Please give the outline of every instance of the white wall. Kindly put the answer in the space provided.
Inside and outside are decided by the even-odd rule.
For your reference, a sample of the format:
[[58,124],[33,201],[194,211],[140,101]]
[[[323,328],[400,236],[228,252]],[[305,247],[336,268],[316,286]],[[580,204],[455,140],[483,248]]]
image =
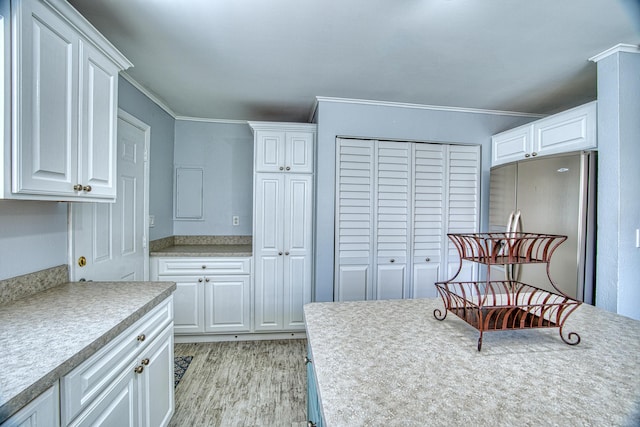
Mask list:
[[[174,162],[175,166],[189,166],[202,167],[204,171],[204,219],[199,221],[183,220],[174,220],[174,235],[252,235],[253,150],[253,134],[248,124],[189,120],[177,120],[175,127],[175,141]],[[232,226],[232,216],[239,216],[239,226]]]
[[316,162],[317,173],[315,254],[316,258],[315,273],[315,301],[332,301],[334,281],[334,215],[335,193],[335,142],[337,136],[345,136],[439,142],[477,144],[482,145],[481,212],[481,230],[487,228],[488,214],[488,189],[490,165],[490,137],[494,134],[526,123],[539,118],[533,116],[475,112],[467,112],[363,103],[347,103],[339,101],[320,100],[317,111],[318,135]]

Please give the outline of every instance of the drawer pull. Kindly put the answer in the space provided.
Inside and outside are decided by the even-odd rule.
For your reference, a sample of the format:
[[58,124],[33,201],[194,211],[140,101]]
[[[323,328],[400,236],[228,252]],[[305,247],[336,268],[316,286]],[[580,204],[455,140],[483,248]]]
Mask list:
[[142,360],[141,363],[141,364],[146,366],[149,365],[150,361],[149,358],[146,358]]
[[145,341],[146,337],[145,334],[141,334],[137,336],[137,340],[141,342]]
[[140,365],[136,367],[135,366],[134,371],[135,373],[140,374],[144,371],[144,367],[141,365]]

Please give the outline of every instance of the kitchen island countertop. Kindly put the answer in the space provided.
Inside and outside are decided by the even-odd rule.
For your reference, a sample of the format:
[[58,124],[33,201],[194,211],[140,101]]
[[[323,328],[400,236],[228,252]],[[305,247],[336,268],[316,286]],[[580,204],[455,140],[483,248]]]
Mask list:
[[59,285],[47,290],[0,306],[0,396],[0,423],[48,388],[61,377],[69,372],[122,332],[154,307],[171,295],[176,286],[174,282],[73,282]]
[[485,332],[481,352],[477,352],[478,331],[450,313],[444,321],[435,320],[433,310],[444,306],[439,299],[416,299],[331,303],[313,303],[305,306],[307,333],[324,421],[328,427],[347,426],[441,426],[462,425],[485,426],[541,425],[580,426],[585,425],[640,426],[640,322],[584,304],[571,315],[565,325],[565,334],[574,331],[581,335],[582,342],[575,346],[567,345],[560,339],[557,328],[513,331]]

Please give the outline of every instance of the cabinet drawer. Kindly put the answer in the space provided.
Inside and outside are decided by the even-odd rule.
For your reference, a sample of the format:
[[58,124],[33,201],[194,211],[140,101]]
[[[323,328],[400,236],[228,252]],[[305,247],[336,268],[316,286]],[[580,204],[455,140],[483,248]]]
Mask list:
[[199,275],[224,274],[251,274],[251,257],[237,258],[210,258],[158,258],[158,275],[194,274]]
[[113,383],[115,377],[121,373],[125,366],[173,321],[173,306],[172,297],[169,297],[80,365],[61,379],[62,399],[61,410],[62,424],[66,425],[70,422],[102,392],[108,385]]

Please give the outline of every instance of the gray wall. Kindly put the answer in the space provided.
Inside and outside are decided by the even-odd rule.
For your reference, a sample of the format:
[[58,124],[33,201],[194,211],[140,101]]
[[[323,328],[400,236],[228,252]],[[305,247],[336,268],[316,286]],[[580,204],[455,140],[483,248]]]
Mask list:
[[596,306],[640,320],[640,249],[636,247],[636,230],[640,228],[640,169],[637,164],[640,157],[640,64],[640,54],[619,52],[598,61],[598,189]]
[[[175,127],[175,141],[174,164],[178,166],[195,166],[204,168],[204,219],[196,221],[174,220],[174,235],[252,235],[253,147],[253,134],[247,123],[227,123],[186,120],[177,120]],[[232,226],[232,216],[239,216],[239,226]]]
[[155,215],[155,227],[150,228],[149,239],[153,240],[173,235],[173,163],[175,119],[122,77],[119,78],[119,107],[151,127],[149,159],[150,163],[149,180],[149,215]]
[[481,230],[486,229],[488,218],[488,187],[490,164],[490,137],[494,134],[526,123],[538,118],[532,116],[476,112],[466,112],[361,103],[350,103],[328,100],[320,100],[317,111],[318,137],[316,159],[316,223],[315,246],[316,261],[315,270],[315,301],[333,301],[334,241],[335,163],[335,142],[337,136],[344,136],[394,139],[420,141],[477,144],[482,146],[481,209]]

